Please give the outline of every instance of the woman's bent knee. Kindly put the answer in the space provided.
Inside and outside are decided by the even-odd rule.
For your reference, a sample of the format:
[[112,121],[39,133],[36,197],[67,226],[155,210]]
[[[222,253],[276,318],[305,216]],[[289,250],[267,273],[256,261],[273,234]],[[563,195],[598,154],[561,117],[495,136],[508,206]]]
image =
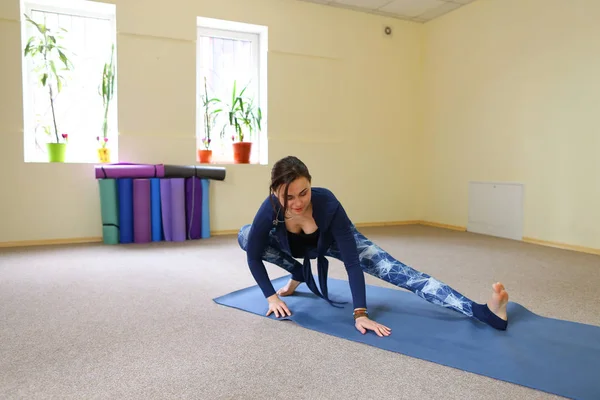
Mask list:
[[245,225],[239,230],[238,235],[238,243],[243,250],[246,251],[247,249],[248,237],[251,226],[252,225],[248,224],[246,225]]

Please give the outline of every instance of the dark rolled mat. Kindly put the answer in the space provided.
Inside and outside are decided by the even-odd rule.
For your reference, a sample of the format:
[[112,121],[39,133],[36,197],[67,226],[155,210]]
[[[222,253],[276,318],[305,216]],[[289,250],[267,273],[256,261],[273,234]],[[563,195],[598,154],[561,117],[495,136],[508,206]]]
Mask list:
[[226,176],[226,170],[224,167],[210,166],[201,166],[191,165],[187,166],[177,165],[164,165],[164,178],[188,178],[195,177],[203,179],[209,179],[223,181]]

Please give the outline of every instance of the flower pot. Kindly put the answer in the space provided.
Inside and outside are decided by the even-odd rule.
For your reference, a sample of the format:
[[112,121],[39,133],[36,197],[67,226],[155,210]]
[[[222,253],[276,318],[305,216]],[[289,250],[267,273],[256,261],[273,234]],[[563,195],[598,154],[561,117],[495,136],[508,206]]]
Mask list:
[[65,161],[65,157],[67,144],[65,143],[47,143],[48,158],[49,162],[61,162],[61,163]]
[[110,149],[106,148],[101,148],[97,150],[98,152],[98,158],[101,163],[110,163]]
[[249,163],[250,161],[250,156],[251,152],[252,142],[237,142],[233,144],[233,153],[234,163],[238,164]]
[[201,163],[211,163],[212,161],[212,150],[203,150],[199,149],[197,152],[200,164]]

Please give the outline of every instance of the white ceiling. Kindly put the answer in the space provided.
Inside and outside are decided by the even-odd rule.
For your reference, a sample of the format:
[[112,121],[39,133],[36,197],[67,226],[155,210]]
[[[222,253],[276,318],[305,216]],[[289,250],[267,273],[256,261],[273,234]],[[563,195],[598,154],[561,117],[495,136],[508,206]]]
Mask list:
[[350,9],[388,16],[396,18],[418,22],[426,22],[477,0],[301,0],[314,3],[323,4],[330,6]]

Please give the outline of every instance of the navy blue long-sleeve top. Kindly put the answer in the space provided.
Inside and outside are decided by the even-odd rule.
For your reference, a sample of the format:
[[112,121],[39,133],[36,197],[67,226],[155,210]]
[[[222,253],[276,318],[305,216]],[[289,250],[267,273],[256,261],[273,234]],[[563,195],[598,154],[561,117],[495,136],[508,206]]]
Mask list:
[[[329,299],[327,291],[327,277],[328,263],[325,254],[331,245],[335,242],[348,275],[349,282],[354,308],[366,307],[365,280],[360,264],[357,246],[352,229],[353,225],[341,204],[331,191],[325,188],[313,187],[311,191],[311,199],[313,210],[313,217],[318,228],[318,240],[316,249],[305,254],[302,269],[302,275],[307,285],[312,292],[333,304],[335,302]],[[248,265],[253,276],[266,298],[276,293],[266,271],[262,257],[270,242],[269,235],[273,233],[281,250],[291,256],[291,252],[284,220],[282,207],[275,195],[271,195],[264,200],[255,216],[250,229],[246,248]],[[320,292],[315,283],[310,266],[310,258],[317,258]],[[300,271],[294,271],[295,275]]]

